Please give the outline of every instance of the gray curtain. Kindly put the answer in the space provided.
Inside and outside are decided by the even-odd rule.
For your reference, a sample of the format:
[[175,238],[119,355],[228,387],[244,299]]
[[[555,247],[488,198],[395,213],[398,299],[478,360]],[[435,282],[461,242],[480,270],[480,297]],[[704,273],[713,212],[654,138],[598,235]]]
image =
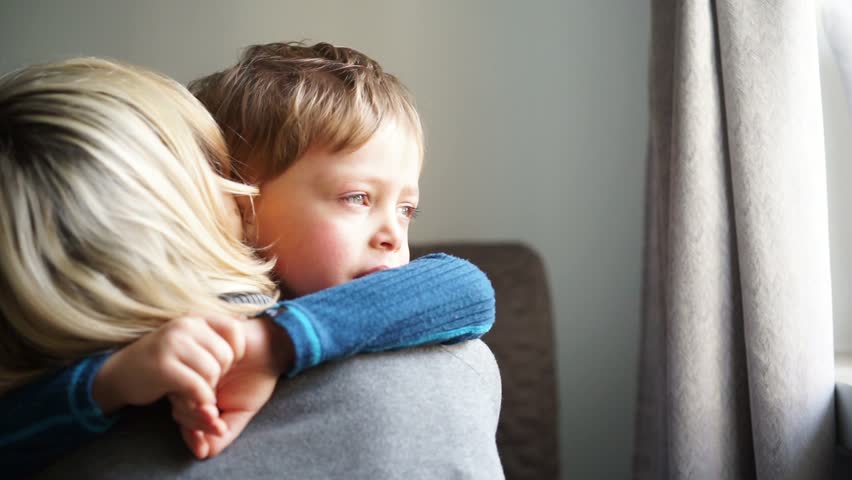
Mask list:
[[826,188],[815,10],[811,0],[652,0],[651,90],[643,318],[634,474],[636,479],[809,479],[830,479],[834,437],[832,314]]

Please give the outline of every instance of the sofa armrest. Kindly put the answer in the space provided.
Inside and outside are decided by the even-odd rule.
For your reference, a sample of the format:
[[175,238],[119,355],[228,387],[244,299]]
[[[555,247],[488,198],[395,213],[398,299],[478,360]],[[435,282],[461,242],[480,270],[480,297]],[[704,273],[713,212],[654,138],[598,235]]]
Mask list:
[[470,260],[485,272],[495,288],[497,316],[494,328],[482,338],[494,353],[501,372],[503,388],[503,402],[496,440],[507,479],[559,479],[558,427],[556,386],[554,368],[553,318],[550,295],[546,273],[540,256],[527,246],[517,243],[433,243],[414,246],[411,258],[433,252],[443,252]]

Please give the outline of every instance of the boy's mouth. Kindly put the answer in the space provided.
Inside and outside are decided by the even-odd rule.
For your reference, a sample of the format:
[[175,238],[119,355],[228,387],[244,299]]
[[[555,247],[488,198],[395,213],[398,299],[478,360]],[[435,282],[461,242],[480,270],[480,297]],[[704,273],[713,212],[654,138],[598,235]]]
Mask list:
[[376,272],[388,269],[388,267],[383,265],[370,269],[365,271],[358,274],[353,278],[357,279],[369,275]]

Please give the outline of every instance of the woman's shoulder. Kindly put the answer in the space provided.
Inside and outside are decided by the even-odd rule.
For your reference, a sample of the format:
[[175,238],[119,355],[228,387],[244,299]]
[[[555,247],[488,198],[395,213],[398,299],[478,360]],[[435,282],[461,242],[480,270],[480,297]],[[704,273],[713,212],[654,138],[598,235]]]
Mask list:
[[493,354],[483,342],[475,340],[452,345],[440,345],[361,355],[317,367],[291,379],[281,379],[273,397],[235,443],[218,456],[200,463],[193,460],[166,411],[145,408],[100,438],[68,456],[38,478],[206,478],[231,476],[236,472],[245,478],[267,478],[287,472],[292,478],[419,479],[462,477],[477,479],[495,479],[503,476],[495,439],[500,403],[500,377]]
[[502,396],[502,386],[500,373],[496,359],[488,346],[481,340],[477,339],[452,345],[439,345],[438,348],[442,350],[476,374],[482,383],[483,391],[491,397],[496,416],[500,414]]
[[420,404],[431,402],[443,404],[459,404],[461,400],[467,398],[473,403],[489,402],[495,413],[499,413],[501,390],[500,374],[494,355],[482,340],[472,340],[450,345],[433,345],[394,351],[359,355],[341,362],[325,365],[282,384],[279,389],[290,391],[290,395],[323,396],[331,395],[337,397],[360,398],[378,408],[394,402],[397,398],[410,396],[416,391]]
[[[312,429],[303,436],[325,446],[326,468],[323,473],[333,477],[341,475],[351,478],[449,478],[461,473],[464,478],[503,478],[495,439],[501,400],[500,374],[493,354],[483,341],[473,340],[452,345],[428,346],[388,352],[359,355],[342,362],[329,364],[283,383],[269,407],[274,411],[278,409],[306,425],[312,415],[324,425],[321,431]],[[380,458],[381,461],[363,463],[362,458]],[[351,438],[340,432],[352,432]]]

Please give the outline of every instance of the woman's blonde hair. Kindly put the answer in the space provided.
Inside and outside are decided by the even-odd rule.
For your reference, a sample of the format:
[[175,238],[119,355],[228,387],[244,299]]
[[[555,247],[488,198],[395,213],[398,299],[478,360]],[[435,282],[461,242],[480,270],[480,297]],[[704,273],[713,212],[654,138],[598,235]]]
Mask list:
[[256,312],[260,307],[227,303],[221,296],[238,292],[274,295],[274,287],[267,275],[272,265],[260,261],[228,228],[223,192],[238,195],[255,195],[255,188],[224,179],[230,166],[225,144],[214,120],[186,89],[174,81],[145,70],[98,59],[85,58],[25,68],[0,78],[0,317],[0,393],[89,354],[130,342],[170,319],[193,311],[231,314]]

